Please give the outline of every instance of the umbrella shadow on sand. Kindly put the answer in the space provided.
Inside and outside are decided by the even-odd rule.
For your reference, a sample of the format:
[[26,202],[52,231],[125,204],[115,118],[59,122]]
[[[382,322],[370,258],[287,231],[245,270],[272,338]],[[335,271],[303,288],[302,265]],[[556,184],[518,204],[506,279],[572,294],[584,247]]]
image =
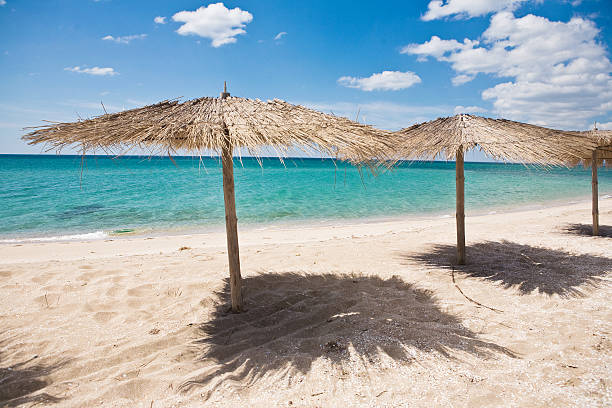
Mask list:
[[195,345],[202,360],[213,364],[213,368],[182,384],[182,390],[188,390],[194,387],[207,387],[209,396],[220,384],[235,381],[247,387],[268,375],[284,377],[308,373],[316,359],[327,359],[336,367],[348,366],[352,355],[367,366],[388,358],[408,364],[415,361],[421,352],[436,353],[445,359],[461,359],[460,353],[475,355],[481,358],[491,358],[500,354],[515,357],[513,352],[503,347],[480,338],[463,325],[458,317],[443,311],[431,292],[416,287],[395,276],[389,279],[372,276],[294,273],[264,273],[244,279],[246,313],[238,314],[228,313],[229,286],[226,280],[223,292],[217,294],[218,301],[211,319],[200,327],[202,338],[196,341]]
[[[592,232],[592,224],[569,224],[560,229],[565,233],[576,235],[593,237]],[[604,225],[599,225],[599,235],[595,237],[612,238],[612,226]]]
[[467,265],[456,265],[456,247],[452,245],[434,245],[429,251],[414,255],[403,255],[404,260],[421,263],[434,268],[451,269],[466,277],[482,278],[499,284],[506,288],[516,288],[522,294],[528,294],[534,291],[548,295],[556,294],[562,297],[585,297],[585,290],[598,287],[606,273],[612,271],[612,259],[607,257],[584,254],[575,255],[564,251],[527,245],[506,241],[497,242],[487,241],[467,246]]
[[[0,351],[0,406],[5,407],[16,407],[27,404],[47,406],[48,405],[60,402],[62,398],[51,395],[45,392],[39,392],[51,384],[51,381],[47,377],[65,365],[67,361],[52,363],[50,364],[42,361],[40,357],[36,356],[20,362],[6,365],[5,361],[9,360],[11,353]],[[0,341],[0,350],[8,350],[9,341]]]

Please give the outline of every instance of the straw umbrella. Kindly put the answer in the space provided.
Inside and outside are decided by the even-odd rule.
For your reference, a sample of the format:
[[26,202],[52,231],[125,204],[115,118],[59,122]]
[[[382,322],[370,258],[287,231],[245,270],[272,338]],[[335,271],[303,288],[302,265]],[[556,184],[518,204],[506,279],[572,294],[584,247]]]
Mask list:
[[596,147],[592,151],[590,155],[583,156],[583,159],[575,158],[570,159],[571,164],[576,165],[582,162],[585,166],[590,166],[592,173],[592,234],[595,236],[599,235],[598,183],[598,166],[602,166],[605,163],[607,167],[612,167],[612,131],[608,130],[598,130],[596,127],[592,130],[579,132],[575,132],[590,141],[596,142]]
[[224,198],[231,293],[232,310],[239,313],[243,309],[233,170],[234,149],[241,148],[257,157],[268,148],[273,148],[281,158],[293,147],[302,149],[307,152],[314,150],[330,156],[349,160],[355,163],[368,163],[377,158],[382,159],[384,152],[389,151],[391,133],[339,117],[328,115],[279,100],[263,101],[231,97],[225,87],[219,98],[204,97],[180,103],[176,100],[167,100],[157,104],[71,123],[54,123],[36,128],[22,138],[32,144],[44,143],[48,145],[50,150],[60,150],[67,145],[76,145],[84,152],[99,149],[119,148],[123,152],[135,147],[154,149],[159,152],[189,151],[199,153],[207,151],[215,151],[220,153],[222,163]]
[[456,160],[456,212],[457,234],[457,263],[461,265],[466,263],[465,246],[464,180],[464,152],[474,149],[479,149],[492,158],[505,161],[527,163],[538,165],[561,165],[567,162],[569,157],[579,157],[594,147],[594,143],[576,134],[508,120],[487,118],[464,114],[460,114],[451,117],[439,118],[435,120],[414,125],[396,132],[398,138],[396,145],[400,157],[411,159],[443,157]]

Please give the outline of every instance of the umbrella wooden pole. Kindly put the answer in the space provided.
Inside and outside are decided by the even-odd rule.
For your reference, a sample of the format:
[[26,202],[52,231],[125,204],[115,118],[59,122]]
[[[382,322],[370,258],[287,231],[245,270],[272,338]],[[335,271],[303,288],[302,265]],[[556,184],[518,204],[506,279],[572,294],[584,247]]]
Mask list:
[[598,199],[598,185],[597,162],[597,150],[595,149],[592,154],[592,223],[592,233],[594,236],[599,235],[599,222]]
[[[224,201],[226,221],[226,231],[230,278],[230,288],[232,308],[232,312],[238,313],[243,311],[242,287],[240,266],[238,237],[237,228],[237,220],[235,202],[235,193],[233,169],[233,150],[232,146],[229,142],[229,133],[226,127],[225,131],[226,141],[223,147],[221,156],[222,162]],[[231,95],[227,92],[226,84],[224,81],[224,89],[220,96],[221,100]]]
[[460,146],[456,155],[456,215],[457,237],[457,264],[464,265],[466,260],[465,247],[465,224],[464,201],[464,154],[462,146]]
[[227,243],[230,277],[230,285],[232,309],[233,312],[239,312],[243,311],[243,302],[241,290],[241,279],[238,238],[237,229],[237,221],[235,203],[235,192],[234,185],[232,147],[228,144],[222,150],[223,185],[225,209]]

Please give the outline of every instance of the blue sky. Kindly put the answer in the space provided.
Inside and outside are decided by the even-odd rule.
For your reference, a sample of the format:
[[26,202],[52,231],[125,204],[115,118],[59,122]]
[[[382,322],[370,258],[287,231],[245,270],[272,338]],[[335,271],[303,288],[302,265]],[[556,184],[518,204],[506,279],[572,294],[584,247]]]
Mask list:
[[232,95],[264,99],[278,98],[353,118],[383,128],[395,130],[419,122],[460,112],[518,120],[565,129],[586,129],[595,121],[612,130],[612,65],[609,54],[612,43],[612,0],[554,0],[334,1],[287,2],[266,0],[213,2],[193,1],[48,0],[44,1],[0,0],[0,153],[39,153],[41,148],[26,146],[20,139],[23,127],[41,124],[42,120],[71,121],[103,113],[101,101],[109,113],[177,97],[189,98],[218,95],[225,79]]

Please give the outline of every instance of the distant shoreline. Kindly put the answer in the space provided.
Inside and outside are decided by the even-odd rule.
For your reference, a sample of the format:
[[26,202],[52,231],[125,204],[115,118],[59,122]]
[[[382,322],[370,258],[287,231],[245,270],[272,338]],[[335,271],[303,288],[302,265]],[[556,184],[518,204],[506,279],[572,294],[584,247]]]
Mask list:
[[[0,246],[17,244],[85,242],[94,241],[156,238],[219,233],[224,231],[224,223],[221,219],[219,222],[206,225],[188,225],[165,228],[155,226],[131,229],[120,233],[115,230],[103,230],[75,233],[56,231],[54,235],[45,235],[26,237],[0,236]],[[454,213],[436,213],[408,214],[392,216],[376,216],[362,217],[295,219],[273,220],[262,222],[255,222],[239,223],[239,231],[244,232],[293,229],[342,228],[352,226],[362,226],[391,223],[389,224],[412,222],[431,222],[442,219],[454,219]],[[496,215],[504,216],[534,211],[550,211],[564,207],[581,206],[590,205],[590,197],[585,196],[571,201],[563,200],[557,200],[527,204],[521,203],[504,207],[495,207],[470,211],[465,214],[469,218],[475,218]],[[608,194],[600,194],[600,203],[612,199],[612,191]]]
[[[4,181],[0,187],[0,243],[63,241],[106,239],[112,237],[196,233],[223,229],[224,216],[220,169],[217,158],[174,157],[174,162],[164,157],[124,156],[114,161],[110,155],[87,156],[82,166],[80,155],[1,155],[0,174]],[[287,158],[281,163],[276,157],[257,158],[247,157],[236,164],[236,193],[240,229],[263,228],[279,225],[336,225],[354,223],[454,217],[455,183],[454,163],[441,161],[406,162],[375,177],[350,165],[341,164],[329,158]],[[469,216],[493,213],[508,213],[534,208],[547,208],[578,202],[587,202],[590,196],[590,170],[581,168],[569,169],[555,167],[547,170],[522,165],[473,162],[466,164],[466,209]],[[600,175],[600,197],[612,195],[612,172],[603,171]]]

